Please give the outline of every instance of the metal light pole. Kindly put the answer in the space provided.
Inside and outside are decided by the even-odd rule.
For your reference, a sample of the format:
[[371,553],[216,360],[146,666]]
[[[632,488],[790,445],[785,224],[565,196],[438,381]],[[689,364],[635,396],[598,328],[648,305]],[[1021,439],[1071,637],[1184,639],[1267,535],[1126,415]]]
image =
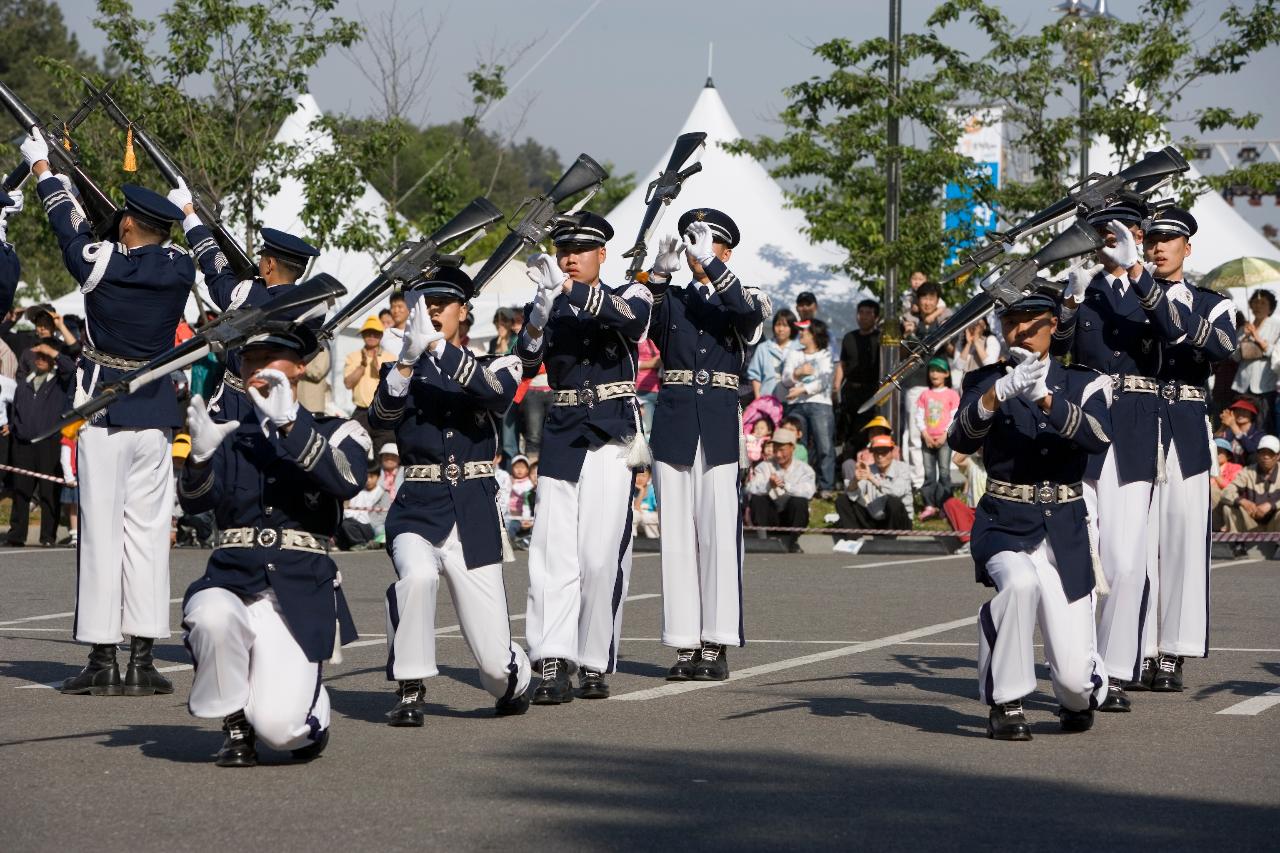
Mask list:
[[[1086,87],[1086,75],[1082,64],[1078,81],[1078,109],[1080,118],[1079,137],[1079,156],[1080,170],[1079,177],[1083,180],[1089,173],[1089,149],[1090,141],[1086,119],[1088,107],[1088,99]],[[1080,0],[1067,0],[1052,8],[1077,22],[1077,25],[1087,26],[1087,22],[1092,19],[1116,19],[1114,15],[1107,10],[1106,0],[1096,0],[1096,5],[1091,10]]]
[[[884,233],[886,246],[894,244],[899,238],[899,209],[901,166],[898,151],[900,140],[899,120],[896,113],[900,92],[901,0],[889,0],[889,38],[891,46],[888,79],[891,100],[886,139],[888,150],[886,169],[886,216]],[[901,324],[899,315],[898,274],[896,264],[892,260],[886,264],[883,305],[884,313],[881,335],[881,373],[888,374],[897,367],[901,337]],[[899,393],[895,392],[889,399],[890,418],[896,440],[900,445],[904,424],[899,423]]]

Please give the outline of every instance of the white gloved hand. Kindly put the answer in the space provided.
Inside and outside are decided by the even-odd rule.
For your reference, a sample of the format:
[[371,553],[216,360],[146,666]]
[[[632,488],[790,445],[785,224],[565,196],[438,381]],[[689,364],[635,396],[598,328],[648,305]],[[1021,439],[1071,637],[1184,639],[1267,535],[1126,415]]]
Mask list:
[[261,380],[267,384],[267,392],[265,396],[252,384],[246,382],[246,392],[262,419],[268,421],[278,429],[294,422],[297,417],[299,405],[293,394],[287,377],[280,371],[273,369],[261,369],[251,378],[250,382]]
[[660,239],[658,246],[658,250],[650,274],[667,280],[682,267],[684,250],[682,243],[677,237],[668,236]]
[[530,310],[528,323],[532,328],[543,329],[548,321],[555,297],[555,291],[540,288]]
[[42,160],[47,161],[50,153],[46,142],[42,135],[33,130],[23,141],[20,148],[24,161],[30,166]]
[[1084,268],[1072,270],[1068,277],[1068,286],[1064,297],[1077,305],[1082,303],[1089,284],[1093,279],[1103,268],[1101,264],[1095,264]]
[[997,399],[1002,402],[1025,392],[1034,387],[1037,376],[1037,365],[1032,353],[1020,347],[1011,347],[1010,353],[1016,363],[1016,367],[998,380],[995,385]]
[[24,196],[20,187],[9,193],[12,203],[0,210],[0,217],[6,218],[14,214],[20,213],[24,208]]
[[167,195],[167,199],[181,210],[185,211],[185,207],[193,203],[192,195],[183,179],[179,177],[178,186],[170,190]]
[[704,222],[693,222],[686,231],[684,239],[686,249],[700,265],[705,265],[715,258],[713,240],[711,228]]
[[190,460],[195,463],[200,464],[210,459],[226,437],[239,428],[241,422],[232,420],[224,423],[215,423],[207,412],[205,402],[200,395],[195,395],[191,398],[187,411],[187,426],[191,441]]
[[1112,265],[1128,269],[1138,262],[1140,258],[1135,239],[1129,228],[1117,220],[1113,220],[1108,223],[1108,230],[1116,237],[1116,244],[1114,248],[1104,246],[1099,253]]
[[545,253],[541,253],[532,256],[528,259],[526,273],[528,277],[538,285],[540,289],[554,291],[562,287],[569,277],[559,267],[555,258]]
[[1020,393],[1021,397],[1029,403],[1036,404],[1050,393],[1047,384],[1050,361],[1050,356],[1046,353],[1043,357],[1033,360],[1033,373],[1035,380],[1033,385],[1028,389]]
[[443,340],[444,335],[434,327],[424,302],[419,301],[411,311],[407,323],[398,363],[405,365],[415,365],[431,345],[437,341]]

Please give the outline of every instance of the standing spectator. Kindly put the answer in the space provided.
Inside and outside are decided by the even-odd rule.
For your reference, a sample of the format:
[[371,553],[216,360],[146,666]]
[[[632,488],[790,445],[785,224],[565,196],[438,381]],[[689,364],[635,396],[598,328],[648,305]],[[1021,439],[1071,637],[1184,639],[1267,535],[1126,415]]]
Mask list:
[[1275,436],[1267,435],[1260,440],[1257,452],[1257,462],[1239,472],[1232,483],[1222,491],[1222,509],[1228,531],[1237,532],[1257,531],[1272,532],[1280,530],[1280,480],[1276,457],[1280,452],[1280,440]]
[[984,366],[996,363],[1001,357],[1000,343],[997,337],[991,333],[987,318],[983,317],[967,328],[963,335],[963,342],[957,351],[954,361],[953,381],[958,381],[965,374]]
[[[850,459],[844,464],[851,469],[846,485],[846,491],[836,497],[835,506],[841,528],[895,530],[910,529],[912,525],[913,503],[910,471],[906,463],[894,459],[895,443],[890,435],[876,435],[868,445],[874,461],[869,464],[860,460]],[[833,550],[855,554],[859,546],[842,544],[856,542],[861,536],[850,534],[835,534],[837,543]]]
[[1232,442],[1234,453],[1237,459],[1247,464],[1252,464],[1264,433],[1257,423],[1259,412],[1258,407],[1248,398],[1239,398],[1220,415],[1220,428],[1214,436],[1226,438]]
[[[920,286],[928,280],[928,276],[922,271],[917,270],[912,272],[909,278],[909,289],[902,294],[901,301],[901,308],[904,315],[910,312],[915,302],[917,292]],[[946,308],[945,303],[939,298],[939,307]]]
[[801,351],[789,353],[784,363],[780,385],[786,389],[786,400],[789,405],[788,414],[799,418],[805,422],[811,464],[817,475],[818,486],[824,493],[834,489],[835,471],[834,432],[834,416],[831,398],[832,365],[827,326],[822,320],[799,321]]
[[[494,358],[512,354],[522,321],[517,323],[516,318],[522,315],[515,309],[503,306],[496,309],[493,318],[496,334],[487,344],[486,354]],[[503,415],[501,422],[501,449],[503,457],[509,460],[519,453],[520,427],[521,418],[519,402],[514,402]]]
[[[753,525],[761,527],[807,528],[809,521],[809,503],[816,491],[814,470],[806,464],[794,458],[795,435],[793,431],[779,428],[773,435],[774,456],[772,460],[763,461],[754,468],[745,486]],[[800,553],[799,533],[787,532],[773,535],[784,543],[789,553]]]
[[865,425],[875,414],[874,410],[859,414],[857,410],[876,392],[880,381],[880,304],[870,298],[857,303],[857,328],[846,333],[842,341],[833,386],[838,395],[839,413],[836,430],[836,441],[852,448],[860,448],[866,445]]
[[800,321],[810,321],[818,318],[819,307],[815,294],[809,291],[803,291],[796,297],[795,306],[795,313]]
[[651,539],[660,538],[659,517],[656,494],[649,469],[643,468],[636,471],[633,493],[633,535]]
[[64,320],[50,305],[38,305],[26,310],[27,315],[35,327],[35,337],[19,359],[19,372],[25,373],[31,371],[37,345],[43,344],[58,352],[74,358],[78,356],[81,348],[77,337]]
[[779,383],[783,363],[788,353],[801,347],[794,339],[796,316],[790,309],[783,308],[775,313],[772,324],[773,336],[772,340],[763,341],[757,346],[749,364],[747,375],[752,385],[755,398],[759,399],[764,396],[776,396],[775,390]]
[[314,414],[322,414],[326,412],[329,403],[330,391],[329,375],[330,367],[330,357],[328,348],[322,345],[307,364],[304,372],[298,383],[298,399],[301,406]]
[[641,407],[643,431],[647,437],[651,432],[655,408],[661,385],[661,373],[662,365],[661,354],[651,338],[646,337],[638,346],[638,353],[636,387],[636,395]]
[[[27,373],[20,369],[16,382],[13,409],[11,457],[14,467],[60,478],[60,434],[37,441],[33,439],[54,425],[65,406],[75,368],[71,359],[47,342],[40,342],[23,355],[32,366]],[[30,504],[34,498],[41,512],[39,544],[49,548],[56,543],[60,509],[60,483],[15,473],[12,482],[14,496],[6,545],[15,546],[26,545]]]
[[1252,321],[1244,323],[1240,330],[1240,345],[1233,356],[1240,364],[1231,386],[1237,394],[1248,394],[1260,400],[1259,426],[1264,433],[1272,430],[1276,415],[1276,368],[1280,352],[1275,345],[1280,339],[1280,318],[1275,316],[1276,297],[1270,290],[1258,289],[1250,296],[1248,305],[1253,315]]
[[[1212,419],[1218,419],[1222,411],[1226,410],[1237,395],[1233,389],[1236,375],[1239,371],[1240,363],[1233,358],[1218,361],[1213,364],[1209,413]],[[1243,313],[1237,311],[1235,325],[1238,340],[1242,337],[1245,323]]]
[[389,310],[391,317],[391,324],[384,329],[384,335],[381,342],[384,351],[390,354],[392,358],[398,357],[403,345],[404,335],[409,313],[405,295],[400,291],[394,291],[389,298]]
[[1214,441],[1218,464],[1218,474],[1210,478],[1211,505],[1213,516],[1213,529],[1217,531],[1226,530],[1226,521],[1222,498],[1224,491],[1236,480],[1237,476],[1243,469],[1243,465],[1235,461],[1231,440],[1217,437]]
[[921,515],[922,521],[938,514],[946,500],[952,496],[950,473],[951,451],[947,441],[947,433],[959,404],[959,394],[950,386],[951,378],[950,366],[945,359],[935,358],[927,364],[929,387],[918,397],[915,415],[915,427],[921,434],[925,476],[922,494],[925,505]]
[[388,308],[384,308],[379,312],[378,317],[379,321],[382,325],[384,330],[394,325],[392,312]]
[[[922,368],[904,378],[903,408],[901,413],[903,420],[909,427],[904,457],[911,467],[914,487],[921,489],[924,481],[924,465],[921,436],[915,424],[914,414],[919,396],[927,386],[927,375]],[[912,307],[903,320],[903,334],[924,338],[936,329],[951,314],[941,302],[939,285],[931,281],[925,281],[916,288]],[[954,352],[954,345],[949,343],[938,349],[937,354],[943,357],[950,357]]]
[[543,427],[552,398],[551,390],[548,382],[545,365],[539,365],[537,372],[534,376],[523,380],[516,394],[514,408],[518,410],[521,417],[524,442],[524,454],[534,461],[539,457]]
[[493,318],[496,333],[487,346],[487,354],[493,356],[501,356],[510,354],[514,349],[516,335],[513,331],[513,322],[516,314],[515,310],[504,306],[496,309]]
[[[368,408],[378,387],[382,365],[394,362],[396,357],[381,347],[384,334],[381,324],[376,317],[369,316],[360,329],[363,347],[347,356],[344,363],[344,386],[350,390],[355,409],[350,417],[369,431]],[[375,435],[370,431],[375,446],[392,439]]]

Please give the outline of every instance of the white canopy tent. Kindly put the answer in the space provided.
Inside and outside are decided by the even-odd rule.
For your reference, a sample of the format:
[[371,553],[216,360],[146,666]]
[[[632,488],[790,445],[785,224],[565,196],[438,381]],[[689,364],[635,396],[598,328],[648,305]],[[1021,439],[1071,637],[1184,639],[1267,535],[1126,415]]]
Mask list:
[[[831,272],[827,267],[843,262],[847,254],[832,244],[816,243],[804,234],[805,220],[799,210],[789,207],[782,190],[759,162],[749,156],[731,154],[723,146],[742,137],[711,80],[707,80],[680,132],[706,131],[708,142],[701,158],[702,172],[691,177],[663,219],[658,234],[676,234],[677,218],[689,209],[706,206],[722,210],[733,218],[741,230],[741,240],[729,264],[742,281],[765,290],[780,308],[805,289],[818,295],[824,317],[832,313],[828,306],[854,302],[864,294],[845,274]],[[629,261],[621,256],[636,235],[646,209],[645,198],[648,182],[665,168],[673,146],[669,142],[654,168],[642,175],[636,188],[606,216],[616,232],[603,272],[604,281],[616,284],[623,282]],[[648,247],[650,264],[656,251],[656,240]]]

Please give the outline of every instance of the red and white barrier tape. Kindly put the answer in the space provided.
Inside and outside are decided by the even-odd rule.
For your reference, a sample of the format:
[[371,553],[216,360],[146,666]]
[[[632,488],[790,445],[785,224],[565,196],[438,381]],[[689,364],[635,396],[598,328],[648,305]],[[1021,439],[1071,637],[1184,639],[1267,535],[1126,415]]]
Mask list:
[[53,482],[64,485],[72,485],[71,481],[64,480],[63,478],[3,464],[0,464],[0,471],[6,471],[34,478]]

